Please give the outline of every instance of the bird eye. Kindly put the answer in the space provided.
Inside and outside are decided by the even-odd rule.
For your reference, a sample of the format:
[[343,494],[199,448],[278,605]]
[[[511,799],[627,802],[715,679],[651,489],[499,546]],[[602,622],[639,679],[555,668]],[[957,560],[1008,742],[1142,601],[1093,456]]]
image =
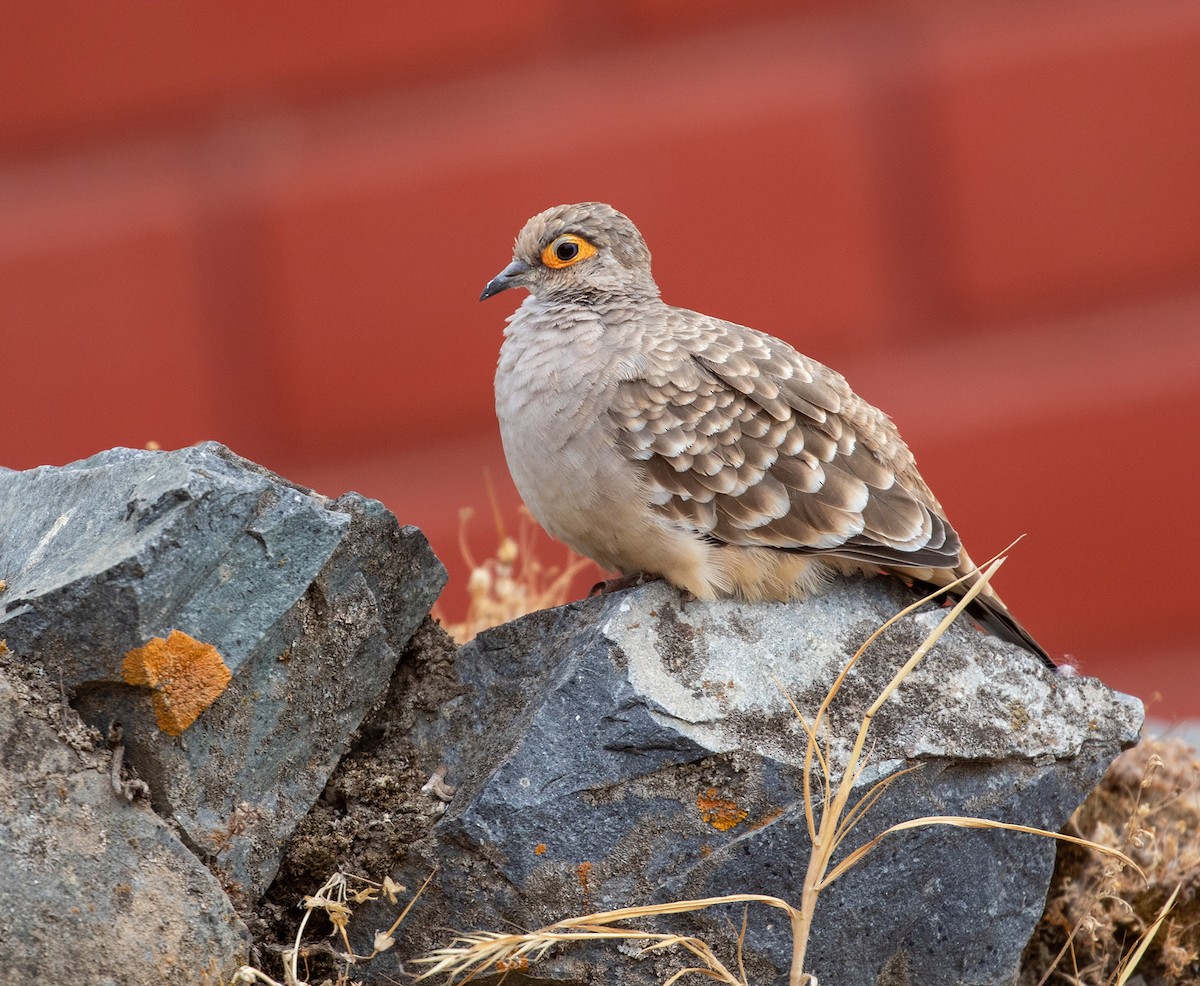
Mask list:
[[566,268],[597,253],[596,247],[584,239],[574,234],[564,234],[555,238],[542,252],[541,261],[545,266],[556,269]]

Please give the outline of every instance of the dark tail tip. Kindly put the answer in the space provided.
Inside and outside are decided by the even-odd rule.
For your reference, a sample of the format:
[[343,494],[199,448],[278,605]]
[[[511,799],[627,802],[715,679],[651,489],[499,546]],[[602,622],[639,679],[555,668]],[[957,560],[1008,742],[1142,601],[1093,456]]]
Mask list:
[[[1001,639],[1019,646],[1040,658],[1046,666],[1053,669],[1059,667],[1051,656],[1013,616],[1004,606],[997,601],[977,595],[968,606],[966,611],[979,625]],[[915,582],[921,591],[935,592],[938,587],[929,583]],[[961,599],[962,591],[950,590],[945,595]]]

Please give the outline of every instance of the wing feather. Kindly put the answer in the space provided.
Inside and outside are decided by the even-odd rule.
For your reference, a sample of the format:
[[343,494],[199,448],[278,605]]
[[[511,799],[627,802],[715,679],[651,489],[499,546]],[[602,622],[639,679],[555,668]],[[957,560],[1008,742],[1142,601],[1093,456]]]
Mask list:
[[641,464],[654,507],[705,537],[733,545],[772,547],[790,551],[833,554],[869,564],[953,568],[959,564],[960,541],[917,472],[911,454],[886,415],[855,396],[841,376],[780,341],[735,324],[672,309],[676,317],[687,316],[690,332],[673,335],[669,347],[652,354],[618,384],[608,416],[619,446],[630,459]]

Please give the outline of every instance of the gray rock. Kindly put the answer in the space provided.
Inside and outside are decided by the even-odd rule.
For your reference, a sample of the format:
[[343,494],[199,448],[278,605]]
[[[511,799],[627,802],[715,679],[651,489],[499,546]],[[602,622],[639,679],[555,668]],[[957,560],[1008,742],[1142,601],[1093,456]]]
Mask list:
[[[445,583],[445,571],[418,530],[401,526],[381,504],[352,493],[333,501],[288,482],[213,442],[173,452],[114,449],[68,466],[0,473],[0,574],[9,584],[0,598],[0,635],[20,659],[41,666],[71,691],[84,718],[105,731],[114,719],[124,724],[129,761],[150,785],[154,807],[177,824],[187,844],[210,861],[233,893],[255,900],[276,872],[283,844],[322,789],[362,717],[383,696],[399,654]],[[129,650],[177,629],[217,648],[233,676],[223,695],[176,739],[158,730],[147,690],[124,684],[121,661]]]
[[[800,605],[686,604],[661,583],[536,614],[481,635],[457,655],[459,675],[471,689],[417,734],[429,768],[444,762],[459,792],[432,834],[409,854],[397,877],[414,886],[437,864],[434,882],[403,926],[403,946],[355,974],[381,984],[397,973],[397,961],[447,942],[447,930],[536,928],[569,916],[607,908],[737,893],[767,893],[798,904],[810,848],[801,799],[805,736],[783,692],[811,719],[840,668],[872,631],[913,599],[890,580],[845,580]],[[855,792],[917,763],[924,768],[899,778],[847,839],[847,851],[894,822],[931,814],[976,815],[1058,831],[1120,749],[1136,741],[1142,705],[1089,679],[1054,673],[1034,657],[960,622],[949,631],[879,712],[871,732],[869,763]],[[937,827],[893,835],[820,896],[806,965],[824,984],[1009,984],[1042,908],[1055,857],[1054,842],[1027,835]],[[851,672],[833,708],[831,754],[836,783],[863,712],[944,613],[935,609],[916,614],[885,633]],[[564,947],[528,971],[531,977],[577,982],[658,982],[675,967],[664,953],[637,959],[628,947]],[[790,927],[778,911],[750,908],[745,958],[751,982],[784,982],[791,953]],[[734,907],[658,920],[659,929],[701,934],[733,962],[731,925],[741,925],[742,908]],[[357,923],[361,934],[391,922],[384,908]]]
[[29,713],[39,703],[0,670],[0,984],[81,983],[141,986],[200,983],[206,973],[212,981],[228,981],[246,954],[246,931],[216,879],[149,808],[114,796],[107,770],[106,750],[89,757],[87,742],[77,751],[61,739],[52,726]]

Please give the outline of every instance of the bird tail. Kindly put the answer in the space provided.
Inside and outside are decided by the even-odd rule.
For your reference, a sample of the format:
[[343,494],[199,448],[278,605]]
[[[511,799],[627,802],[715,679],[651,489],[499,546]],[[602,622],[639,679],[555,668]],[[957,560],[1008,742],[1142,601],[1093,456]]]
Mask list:
[[[1003,640],[1016,644],[1040,658],[1047,667],[1056,668],[1057,664],[1049,654],[1036,640],[1025,627],[1016,620],[997,595],[988,586],[971,601],[966,611],[981,627]],[[962,584],[949,588],[923,577],[916,577],[900,569],[897,574],[919,591],[932,593],[942,590],[945,596],[960,600],[971,584]]]

